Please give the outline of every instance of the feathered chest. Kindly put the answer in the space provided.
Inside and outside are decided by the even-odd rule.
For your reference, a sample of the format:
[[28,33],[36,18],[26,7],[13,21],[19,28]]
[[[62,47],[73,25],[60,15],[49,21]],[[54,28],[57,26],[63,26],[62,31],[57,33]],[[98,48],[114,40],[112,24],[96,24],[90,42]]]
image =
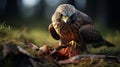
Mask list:
[[60,36],[62,38],[69,40],[76,40],[74,39],[78,38],[79,29],[74,26],[76,25],[72,25],[63,23],[53,23],[53,25],[56,31]]

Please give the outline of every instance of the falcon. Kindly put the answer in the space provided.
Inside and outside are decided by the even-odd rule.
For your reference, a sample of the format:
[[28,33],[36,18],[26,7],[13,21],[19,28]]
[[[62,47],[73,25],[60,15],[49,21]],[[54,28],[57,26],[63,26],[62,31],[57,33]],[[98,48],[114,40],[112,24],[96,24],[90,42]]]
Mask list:
[[92,47],[99,47],[104,45],[109,47],[113,46],[115,46],[104,39],[103,38],[100,33],[96,30],[94,23],[90,17],[84,13],[78,10],[73,6],[69,4],[62,4],[60,5],[59,5],[52,17],[52,22],[49,26],[49,30],[51,34],[52,37],[57,40],[60,40],[60,45],[65,45],[69,43],[72,43],[74,46],[74,44],[78,44],[80,46],[80,50],[83,51],[89,52],[88,48],[90,45],[91,43],[92,45]]

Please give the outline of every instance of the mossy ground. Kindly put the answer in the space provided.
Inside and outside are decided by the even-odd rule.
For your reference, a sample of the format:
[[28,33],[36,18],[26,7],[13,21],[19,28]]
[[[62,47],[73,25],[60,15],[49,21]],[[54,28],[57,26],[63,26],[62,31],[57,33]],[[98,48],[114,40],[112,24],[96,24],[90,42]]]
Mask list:
[[[35,44],[39,46],[45,45],[49,45],[54,47],[55,44],[59,42],[60,41],[57,41],[53,39],[48,31],[49,30],[45,30],[38,28],[33,28],[29,29],[24,27],[25,28],[14,29],[16,28],[9,28],[11,27],[4,24],[0,24],[0,45],[3,41],[4,42],[8,40],[16,39],[19,40],[23,40],[25,38],[29,39],[31,41]],[[120,32],[119,30],[115,30],[113,31],[112,29],[112,31],[106,28],[101,28],[100,31],[104,38],[108,41],[116,45],[114,46],[116,47],[111,47],[109,48],[104,46],[99,48],[92,48],[91,51],[92,54],[100,54],[111,55],[120,56]],[[115,64],[117,63],[111,64],[109,64],[103,61],[104,62],[98,63],[100,64],[94,67],[119,67],[120,65],[120,64]],[[85,64],[80,64],[76,65],[72,64],[65,65],[62,67],[81,67],[79,66],[84,67],[92,67],[92,65],[90,64],[85,63],[87,64],[83,65]],[[1,47],[0,50],[2,49]]]

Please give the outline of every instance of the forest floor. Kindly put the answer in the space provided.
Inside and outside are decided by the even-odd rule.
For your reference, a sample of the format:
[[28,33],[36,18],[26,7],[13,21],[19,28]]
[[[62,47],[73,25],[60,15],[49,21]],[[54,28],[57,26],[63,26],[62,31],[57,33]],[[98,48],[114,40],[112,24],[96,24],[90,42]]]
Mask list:
[[[9,41],[17,40],[22,42],[26,40],[28,40],[37,46],[41,47],[45,45],[53,47],[55,47],[55,44],[59,44],[57,43],[60,42],[53,39],[48,31],[49,30],[44,30],[39,28],[35,28],[29,29],[25,27],[17,29],[11,27],[4,24],[0,24],[0,44],[1,46],[4,42]],[[90,54],[96,54],[107,55],[116,56],[120,56],[120,32],[119,30],[115,30],[113,31],[112,29],[112,31],[106,28],[101,28],[99,29],[98,29],[101,33],[104,38],[105,39],[110,42],[116,45],[114,46],[116,47],[109,47],[103,46],[99,48],[91,48],[90,52],[92,53]],[[80,64],[70,64],[62,65],[62,67],[81,67],[79,66],[86,67],[120,67],[120,64],[114,63],[110,64],[112,63],[108,63],[104,61],[103,61],[99,63],[98,64],[93,66],[93,65],[89,63],[84,64],[78,63]],[[28,49],[27,51],[31,53],[29,54],[34,54],[34,52],[32,52],[32,51]],[[9,64],[9,61],[8,62]]]

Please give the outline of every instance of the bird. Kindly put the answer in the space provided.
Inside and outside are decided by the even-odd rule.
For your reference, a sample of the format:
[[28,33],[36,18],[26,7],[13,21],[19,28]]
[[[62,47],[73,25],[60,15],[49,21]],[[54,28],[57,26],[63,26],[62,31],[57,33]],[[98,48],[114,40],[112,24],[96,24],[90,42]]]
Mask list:
[[60,41],[59,45],[65,45],[69,43],[70,44],[72,43],[73,45],[76,44],[79,46],[80,46],[80,49],[83,53],[84,51],[89,53],[89,50],[91,49],[89,49],[91,46],[95,48],[105,45],[105,46],[112,47],[115,45],[111,43],[104,39],[98,30],[97,31],[94,23],[92,19],[86,14],[81,11],[77,10],[73,5],[69,4],[62,4],[60,5],[59,5],[52,16],[51,21],[52,19],[52,23],[50,23],[50,26],[49,24],[48,29],[52,37],[57,40],[61,40]]

